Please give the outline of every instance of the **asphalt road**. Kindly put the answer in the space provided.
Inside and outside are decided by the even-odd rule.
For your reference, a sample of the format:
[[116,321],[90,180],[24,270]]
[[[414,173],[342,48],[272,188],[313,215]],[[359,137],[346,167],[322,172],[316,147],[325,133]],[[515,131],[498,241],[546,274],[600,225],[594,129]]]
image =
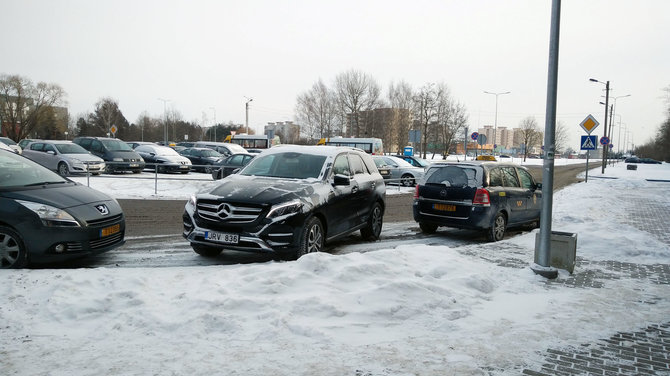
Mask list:
[[[177,235],[182,233],[182,216],[186,200],[156,200],[134,199],[120,199],[119,202],[123,209],[126,216],[126,237],[139,237],[159,235]],[[384,223],[399,222],[413,221],[411,208],[412,194],[395,194],[386,196],[386,208]],[[575,164],[563,166],[554,166],[554,191],[558,190],[570,184],[580,181],[575,175],[585,171],[585,164]],[[542,181],[542,166],[529,166],[529,170],[537,181]]]

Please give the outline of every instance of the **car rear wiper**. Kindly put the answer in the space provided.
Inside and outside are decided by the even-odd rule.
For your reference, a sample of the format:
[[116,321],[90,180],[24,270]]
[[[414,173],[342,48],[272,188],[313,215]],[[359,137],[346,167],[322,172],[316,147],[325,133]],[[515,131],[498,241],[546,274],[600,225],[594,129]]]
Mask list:
[[61,184],[67,183],[67,181],[59,181],[55,182],[41,182],[24,185],[26,187],[44,185]]

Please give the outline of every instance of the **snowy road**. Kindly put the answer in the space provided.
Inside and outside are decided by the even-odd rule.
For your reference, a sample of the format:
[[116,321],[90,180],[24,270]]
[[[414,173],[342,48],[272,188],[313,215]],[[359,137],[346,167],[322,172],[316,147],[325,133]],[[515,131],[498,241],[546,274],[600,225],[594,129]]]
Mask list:
[[[241,264],[273,261],[272,257],[268,255],[231,251],[225,251],[219,256],[215,258],[208,258],[197,255],[191,248],[188,242],[180,235],[157,235],[142,237],[128,237],[124,246],[103,254],[61,264],[52,264],[42,267],[53,268],[114,268],[118,267],[127,268],[178,267]],[[444,245],[452,248],[485,242],[485,238],[481,233],[473,231],[442,228],[435,235],[429,236],[422,234],[416,222],[385,222],[380,240],[375,242],[368,242],[361,239],[359,232],[328,244],[326,252],[333,254],[346,254],[354,252],[363,253],[413,244],[422,245]],[[507,238],[517,235],[519,231],[510,230]]]

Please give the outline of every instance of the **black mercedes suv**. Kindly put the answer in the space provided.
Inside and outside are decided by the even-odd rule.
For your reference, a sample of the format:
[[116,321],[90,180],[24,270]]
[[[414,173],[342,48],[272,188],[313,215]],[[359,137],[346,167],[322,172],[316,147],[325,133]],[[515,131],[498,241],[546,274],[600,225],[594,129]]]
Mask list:
[[370,156],[361,150],[347,147],[282,145],[267,150],[256,157],[238,173],[224,178],[222,183],[209,191],[192,197],[186,205],[183,217],[183,235],[190,243],[196,253],[204,256],[215,257],[224,249],[272,254],[278,257],[295,259],[307,253],[321,251],[326,242],[359,230],[364,238],[374,240],[379,238],[385,207],[385,184]]

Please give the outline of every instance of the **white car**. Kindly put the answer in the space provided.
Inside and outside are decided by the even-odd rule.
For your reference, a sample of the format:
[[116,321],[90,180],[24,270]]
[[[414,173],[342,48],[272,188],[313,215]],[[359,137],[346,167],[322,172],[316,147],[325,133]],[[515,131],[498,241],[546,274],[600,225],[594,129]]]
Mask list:
[[2,142],[0,142],[0,150],[6,150],[12,152],[14,152],[15,151],[8,146]]
[[7,137],[0,137],[0,144],[7,146],[13,151],[18,154],[22,154],[22,149],[16,142],[11,139]]
[[62,176],[79,173],[90,173],[96,175],[101,174],[105,169],[105,163],[103,159],[93,155],[82,147],[69,141],[61,140],[40,140],[29,143],[23,151],[23,155],[28,158],[51,170],[56,171]]
[[159,172],[180,172],[184,174],[188,173],[191,170],[192,166],[191,160],[181,155],[170,147],[166,146],[145,144],[137,146],[134,150],[143,158],[146,163],[146,168],[151,169],[155,169]]

